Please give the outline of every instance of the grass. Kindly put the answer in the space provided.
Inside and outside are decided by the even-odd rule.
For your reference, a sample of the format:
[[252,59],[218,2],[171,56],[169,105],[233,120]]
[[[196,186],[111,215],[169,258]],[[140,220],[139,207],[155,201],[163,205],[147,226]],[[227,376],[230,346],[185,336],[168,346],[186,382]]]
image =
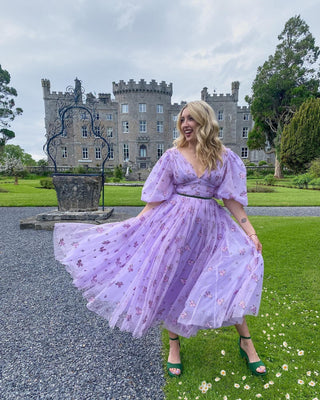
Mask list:
[[[40,185],[40,179],[19,179],[19,184],[15,186],[12,178],[0,179],[0,206],[32,206],[36,207],[47,206],[57,207],[57,199],[55,190],[43,189]],[[274,187],[275,191],[271,193],[248,193],[249,205],[252,206],[320,206],[320,191],[316,190],[309,190],[280,187]],[[142,187],[111,186],[105,186],[105,206],[141,206],[145,204],[140,200]],[[255,186],[255,181],[248,179],[248,186]]]
[[[320,349],[318,336],[320,319],[319,302],[320,298],[319,293],[320,280],[319,261],[320,240],[319,235],[319,217],[250,217],[264,246],[265,272],[264,286],[259,317],[249,317],[248,322],[258,352],[268,368],[268,375],[264,377],[255,377],[249,371],[244,361],[240,358],[237,342],[238,338],[235,329],[231,327],[214,330],[200,331],[197,336],[189,339],[182,339],[181,348],[183,357],[184,373],[180,378],[168,378],[165,390],[167,400],[180,399],[233,399],[252,400],[260,397],[264,399],[316,399],[319,393]],[[199,387],[204,380],[213,386],[204,393],[200,392]],[[168,352],[167,335],[164,331],[163,336],[165,352],[164,361],[165,366]]]

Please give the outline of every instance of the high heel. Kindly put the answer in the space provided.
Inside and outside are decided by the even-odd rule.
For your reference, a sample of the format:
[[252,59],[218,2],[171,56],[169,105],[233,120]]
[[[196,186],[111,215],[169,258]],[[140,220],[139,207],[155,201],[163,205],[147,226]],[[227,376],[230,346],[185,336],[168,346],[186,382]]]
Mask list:
[[[173,363],[167,362],[167,370],[170,377],[177,377],[181,376],[182,372],[182,363]],[[179,369],[180,371],[180,373],[178,374],[173,373],[169,370],[172,369]],[[180,341],[178,336],[175,338],[173,338],[169,337],[169,339],[174,341],[177,340],[178,340],[179,346],[180,348]]]
[[241,339],[251,339],[251,337],[247,337],[243,336],[240,335],[239,340],[239,344],[240,356],[246,360],[248,367],[253,374],[257,376],[263,376],[267,374],[267,373],[266,369],[264,372],[258,372],[257,369],[258,368],[262,366],[265,367],[264,363],[260,360],[256,362],[249,362],[249,358],[247,354],[241,347]]

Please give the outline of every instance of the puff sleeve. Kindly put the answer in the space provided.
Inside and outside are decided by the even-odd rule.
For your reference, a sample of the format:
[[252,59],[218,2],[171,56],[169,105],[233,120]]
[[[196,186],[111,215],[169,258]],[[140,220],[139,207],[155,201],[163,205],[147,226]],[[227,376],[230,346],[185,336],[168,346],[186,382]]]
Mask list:
[[222,172],[222,179],[220,183],[215,191],[214,197],[218,199],[233,199],[237,201],[244,206],[248,205],[247,193],[246,176],[246,170],[245,166],[239,156],[229,149],[228,148],[223,161]]
[[142,192],[141,200],[145,202],[154,202],[163,201],[169,199],[173,193],[175,189],[173,181],[173,175],[172,164],[170,154],[170,150],[167,150],[158,161],[150,173],[143,187]]

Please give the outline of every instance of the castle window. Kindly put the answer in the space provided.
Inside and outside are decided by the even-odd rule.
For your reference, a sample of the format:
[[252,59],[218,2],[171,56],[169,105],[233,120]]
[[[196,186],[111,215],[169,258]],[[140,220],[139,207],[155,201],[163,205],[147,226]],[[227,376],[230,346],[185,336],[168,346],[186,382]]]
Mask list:
[[176,115],[172,117],[173,121],[176,122],[178,117],[177,115]]
[[139,153],[140,157],[146,157],[147,155],[147,149],[145,145],[141,145],[139,149]]
[[98,159],[96,160],[101,159],[101,149],[100,147],[96,147],[95,150],[95,158]]
[[144,162],[145,163],[140,163],[140,169],[146,169],[147,168],[147,164]]
[[127,144],[123,144],[123,157],[124,161],[129,160],[129,145]]
[[164,144],[160,143],[159,145],[158,143],[157,150],[157,157],[158,159],[163,155],[164,151]]
[[144,103],[139,103],[139,112],[146,112],[146,104]]
[[129,109],[128,104],[122,104],[121,107],[121,112],[124,113],[128,113],[129,111]]
[[112,160],[114,159],[114,148],[113,144],[110,144],[109,147],[109,159]]
[[249,131],[248,127],[243,127],[242,134],[242,138],[248,138],[248,129]]
[[157,113],[163,113],[163,105],[161,104],[157,104]]
[[247,113],[243,115],[243,119],[247,121],[249,120],[249,113],[248,115]]
[[96,113],[96,120],[99,120],[100,118],[100,117],[99,113]]
[[82,150],[82,159],[88,159],[88,149],[87,147],[83,147]]
[[244,158],[248,158],[248,148],[246,147],[242,147],[241,152],[241,157]]
[[82,112],[81,115],[81,119],[84,120],[88,119],[87,113],[86,112]]
[[218,136],[221,140],[223,137],[223,127],[220,127],[219,130],[219,136]]
[[159,133],[163,133],[164,129],[163,131],[164,128],[163,127],[163,121],[157,121],[157,132]]
[[140,133],[146,133],[147,131],[147,122],[144,120],[140,120],[139,123]]
[[100,127],[99,126],[96,126],[94,127],[95,135],[100,135]]
[[87,126],[83,125],[82,128],[82,137],[86,138],[87,136],[88,138],[88,133]]
[[218,121],[222,121],[223,119],[223,111],[221,110],[219,111],[218,112]]
[[127,121],[122,121],[122,132],[124,133],[128,133],[129,131],[129,122]]
[[111,114],[107,114],[106,117],[107,120],[109,121],[113,120],[113,115]]
[[179,135],[179,132],[177,128],[174,128],[173,131],[173,140],[177,139]]
[[62,147],[62,158],[67,158],[68,157],[67,148],[68,147]]
[[107,136],[108,138],[112,138],[113,136],[113,128],[112,127],[108,127],[107,130]]

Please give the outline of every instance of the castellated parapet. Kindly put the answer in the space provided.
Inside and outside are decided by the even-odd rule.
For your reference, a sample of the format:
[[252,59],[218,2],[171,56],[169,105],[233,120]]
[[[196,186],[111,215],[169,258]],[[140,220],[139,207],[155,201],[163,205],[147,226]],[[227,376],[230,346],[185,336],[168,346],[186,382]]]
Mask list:
[[164,81],[158,83],[154,80],[147,84],[143,78],[139,82],[135,82],[132,78],[127,83],[121,80],[117,83],[113,82],[113,93],[114,95],[133,92],[149,92],[165,94],[172,97],[173,89],[172,83],[168,84]]

